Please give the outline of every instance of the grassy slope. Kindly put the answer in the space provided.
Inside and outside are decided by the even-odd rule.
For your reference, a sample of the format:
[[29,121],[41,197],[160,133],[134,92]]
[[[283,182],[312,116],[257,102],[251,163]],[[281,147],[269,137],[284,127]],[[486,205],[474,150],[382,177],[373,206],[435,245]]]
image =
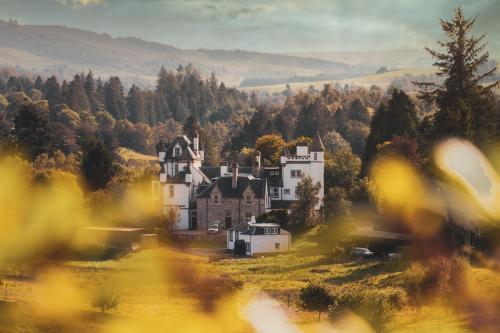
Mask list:
[[[188,274],[180,279],[189,281],[190,276],[197,275],[205,278],[209,276],[229,276],[245,281],[245,291],[263,290],[280,301],[283,308],[294,322],[303,330],[309,332],[316,332],[321,330],[316,321],[316,314],[302,312],[296,308],[297,291],[313,279],[336,285],[347,283],[356,283],[378,287],[384,287],[396,278],[404,267],[401,263],[380,261],[337,262],[316,247],[318,229],[314,231],[294,242],[292,252],[277,256],[242,259],[230,259],[209,263],[206,257],[183,252],[162,250],[149,250],[134,254],[118,261],[88,262],[68,262],[63,265],[64,270],[71,273],[75,281],[85,289],[102,288],[111,289],[120,296],[120,304],[117,310],[108,315],[102,314],[88,306],[83,307],[86,315],[73,323],[71,329],[83,332],[94,331],[110,320],[122,319],[131,321],[131,325],[148,325],[163,318],[175,318],[184,324],[185,318],[177,313],[195,313],[198,309],[198,298],[192,294],[191,288],[186,291],[175,277],[176,268],[182,271],[189,267]],[[465,318],[455,313],[450,309],[438,304],[431,304],[417,310],[409,307],[398,313],[390,328],[390,332],[468,332],[465,328]],[[30,312],[21,312],[13,322],[7,314],[0,320],[0,332],[35,332],[42,323]],[[9,288],[9,300],[18,302],[22,300],[30,301],[33,282],[11,278],[6,278]],[[474,277],[490,290],[497,290],[500,285],[495,274],[487,269],[473,269]],[[248,327],[238,319],[231,319],[244,331],[249,331]],[[208,280],[201,283],[204,289],[214,283]],[[311,273],[312,268],[325,270],[321,273]],[[286,305],[290,296],[290,309]]]
[[[432,68],[407,68],[405,69],[400,69],[379,74],[368,75],[344,80],[335,81],[329,80],[325,81],[301,82],[290,83],[291,89],[295,91],[302,90],[307,90],[311,85],[318,89],[322,89],[324,84],[333,84],[338,81],[341,85],[354,83],[355,85],[368,87],[374,84],[385,88],[397,77],[403,76],[407,74],[416,75],[431,74],[436,71]],[[257,90],[258,91],[265,91],[271,93],[284,91],[285,87],[285,84],[278,84],[274,85],[247,87],[241,88],[242,90],[249,91]]]
[[126,161],[132,160],[145,161],[156,161],[157,157],[155,156],[142,154],[127,148],[120,147],[118,150],[119,155]]

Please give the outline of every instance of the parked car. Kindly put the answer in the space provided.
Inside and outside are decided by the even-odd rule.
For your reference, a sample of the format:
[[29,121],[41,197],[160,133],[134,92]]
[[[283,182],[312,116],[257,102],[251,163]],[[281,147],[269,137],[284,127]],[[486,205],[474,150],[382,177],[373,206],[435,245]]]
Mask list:
[[350,254],[353,256],[364,257],[371,257],[375,254],[368,249],[369,248],[353,247],[351,250]]
[[212,224],[214,225],[210,225],[208,229],[208,233],[211,234],[219,233],[220,229],[219,231],[219,225],[217,224]]

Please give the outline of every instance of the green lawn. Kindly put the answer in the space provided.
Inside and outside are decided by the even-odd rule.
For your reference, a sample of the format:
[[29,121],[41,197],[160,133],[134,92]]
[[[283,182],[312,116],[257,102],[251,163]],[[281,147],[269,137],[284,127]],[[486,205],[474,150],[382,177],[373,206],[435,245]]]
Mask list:
[[[56,263],[52,268],[62,285],[68,283],[73,291],[60,290],[58,283],[45,285],[38,280],[31,278],[22,278],[4,270],[1,288],[7,287],[7,297],[0,304],[0,332],[111,332],[122,333],[144,331],[149,333],[162,332],[198,332],[210,327],[212,332],[252,332],[251,328],[241,314],[247,303],[260,290],[279,301],[286,316],[304,332],[320,332],[329,322],[317,323],[316,314],[302,311],[297,308],[298,290],[312,280],[334,286],[348,284],[384,288],[394,283],[406,266],[405,262],[370,260],[354,261],[336,258],[316,247],[316,230],[293,243],[292,252],[280,255],[254,258],[228,259],[210,263],[206,255],[167,249],[147,250],[129,255],[119,260]],[[388,328],[390,332],[467,332],[467,316],[456,312],[444,302],[431,302],[418,309],[408,306],[399,311]],[[104,314],[91,306],[93,296],[103,292],[113,293],[119,297],[118,307]],[[63,308],[54,310],[65,310],[67,300],[69,311],[76,306],[76,314],[58,322],[40,312],[40,308],[60,301]],[[499,290],[500,284],[496,273],[488,269],[473,269],[474,278],[488,290]],[[228,293],[225,282],[236,279],[244,282],[244,289],[235,293]],[[84,301],[74,305],[66,299],[72,292]],[[39,299],[40,289],[50,296],[47,300]]]

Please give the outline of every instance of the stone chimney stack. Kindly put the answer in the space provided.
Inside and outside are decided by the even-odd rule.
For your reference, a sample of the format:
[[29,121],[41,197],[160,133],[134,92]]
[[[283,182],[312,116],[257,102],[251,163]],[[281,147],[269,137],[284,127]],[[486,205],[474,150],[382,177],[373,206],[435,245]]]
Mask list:
[[194,152],[198,153],[199,149],[199,135],[197,131],[195,131],[193,139],[193,148]]
[[257,178],[260,177],[261,171],[261,155],[260,151],[257,151],[254,156],[254,159],[252,163],[252,172],[253,176]]
[[234,162],[233,164],[232,162],[232,188],[235,189],[237,188],[238,182],[238,164]]

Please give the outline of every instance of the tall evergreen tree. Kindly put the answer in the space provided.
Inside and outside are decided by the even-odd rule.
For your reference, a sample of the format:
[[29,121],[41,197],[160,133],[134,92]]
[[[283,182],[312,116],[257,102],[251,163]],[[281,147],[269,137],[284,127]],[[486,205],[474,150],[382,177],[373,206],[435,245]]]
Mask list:
[[81,167],[83,176],[88,187],[91,191],[93,191],[104,188],[116,172],[115,166],[113,162],[113,153],[108,150],[103,142],[96,138],[90,138],[83,146],[83,151]]
[[78,74],[74,76],[74,79],[70,82],[67,96],[66,97],[68,106],[73,110],[79,112],[83,111],[90,110],[90,104],[86,93],[84,84],[85,84],[84,73]]
[[90,109],[94,115],[95,114],[101,110],[102,105],[99,100],[98,96],[96,80],[94,78],[93,73],[90,69],[85,78],[84,87],[89,102],[90,108]]
[[104,85],[104,95],[105,107],[108,112],[116,119],[126,119],[127,117],[126,103],[125,98],[123,92],[123,87],[119,78],[115,76],[109,79]]
[[141,89],[134,84],[130,89],[127,96],[127,100],[128,118],[132,123],[146,123],[147,119],[144,102],[143,94]]
[[409,97],[403,90],[393,89],[391,94],[391,98],[386,105],[382,103],[372,118],[370,126],[370,132],[366,140],[364,159],[366,166],[370,162],[375,155],[377,145],[378,145],[390,140],[396,136],[406,136],[410,138],[415,137],[419,125],[419,121],[414,104]]
[[449,21],[441,20],[441,26],[447,37],[446,41],[438,42],[441,47],[446,48],[444,52],[435,51],[428,48],[425,49],[437,60],[434,64],[438,69],[437,75],[444,78],[444,84],[439,84],[428,82],[413,82],[422,89],[421,96],[428,100],[435,101],[439,108],[434,118],[434,137],[453,136],[463,137],[481,144],[498,136],[499,116],[493,102],[492,89],[498,82],[483,86],[482,82],[496,72],[495,67],[481,73],[481,65],[487,63],[489,56],[488,52],[484,52],[486,45],[484,41],[485,34],[478,37],[472,36],[472,30],[477,18],[465,18],[460,6],[455,11],[454,17]]
[[52,107],[58,104],[62,103],[61,88],[56,77],[52,76],[46,80],[45,85],[45,97],[48,102],[50,107]]

